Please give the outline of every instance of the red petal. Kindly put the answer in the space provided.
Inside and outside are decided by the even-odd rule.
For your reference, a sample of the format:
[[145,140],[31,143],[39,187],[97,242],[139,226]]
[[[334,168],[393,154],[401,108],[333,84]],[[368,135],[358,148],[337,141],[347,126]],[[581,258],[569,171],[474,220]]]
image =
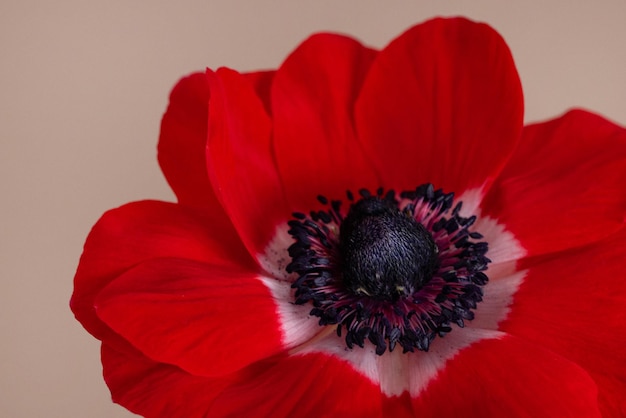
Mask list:
[[210,95],[208,83],[204,74],[198,73],[181,80],[172,91],[168,108],[162,120],[158,151],[158,157],[161,168],[172,189],[181,203],[186,205],[210,208],[220,207],[208,178],[206,170],[205,152],[207,137],[208,104]]
[[526,127],[520,145],[486,197],[482,205],[486,214],[495,217],[514,234],[530,255],[555,251],[578,246],[595,241],[607,236],[623,226],[626,214],[626,130],[590,113],[578,110],[570,112],[555,120]]
[[[483,340],[462,351],[458,356],[448,362],[447,366],[427,389],[413,400],[413,406],[416,416],[449,417],[465,416],[480,417],[531,417],[535,418],[574,417],[586,418],[600,417],[597,402],[597,390],[594,383],[584,370],[552,353],[533,345],[524,343],[513,337],[508,336],[498,340]],[[395,399],[400,403],[409,395],[405,395]]]
[[371,67],[356,106],[356,122],[359,136],[368,154],[383,177],[386,186],[398,189],[412,189],[420,184],[431,182],[438,188],[459,193],[471,188],[482,187],[492,181],[504,164],[520,136],[523,114],[523,100],[520,82],[509,50],[500,36],[488,26],[458,19],[435,19],[410,29],[381,51]]
[[209,143],[206,154],[210,178],[221,202],[253,257],[262,252],[269,240],[273,237],[276,225],[283,222],[289,215],[282,192],[282,187],[271,153],[271,123],[264,109],[263,102],[258,97],[250,80],[232,70],[223,68],[216,72],[206,71],[212,91],[209,113]]
[[362,83],[376,52],[363,46],[353,39],[334,34],[319,34],[308,39],[297,48],[277,71],[272,88],[272,103],[274,122],[274,142],[277,162],[288,198],[295,210],[306,211],[317,206],[316,196],[321,194],[331,198],[343,198],[347,189],[355,191],[364,187],[374,189],[381,184],[355,138],[353,119],[353,107]]
[[77,318],[87,330],[99,339],[117,338],[96,316],[93,305],[96,296],[109,282],[128,269],[144,261],[161,257],[178,257],[218,264],[233,264],[246,265],[252,268],[253,263],[232,229],[227,225],[216,223],[206,214],[170,203],[151,201],[142,201],[128,204],[105,213],[93,228],[86,241],[74,282],[74,291],[70,304]]
[[113,401],[122,405],[131,411],[147,418],[204,418],[213,400],[221,390],[231,382],[227,379],[210,379],[191,375],[174,366],[156,363],[144,357],[140,353],[120,352],[103,343],[102,350],[102,358],[104,378],[110,389]]
[[238,383],[224,390],[213,404],[208,416],[247,416],[254,410],[254,416],[279,418],[292,417],[381,417],[380,395],[379,388],[353,370],[349,365],[332,357],[319,354],[314,355],[298,356],[279,359],[270,367],[264,364],[259,367],[247,370],[247,376],[243,376]]
[[267,113],[269,116],[271,113],[271,100],[270,96],[271,88],[274,79],[275,71],[271,70],[272,71],[262,71],[242,74],[252,84],[257,95],[262,102]]
[[502,325],[502,329],[551,350],[575,362],[586,369],[599,386],[601,405],[606,416],[626,416],[626,402],[623,397],[626,392],[626,316],[624,307],[626,303],[626,275],[624,271],[624,255],[626,251],[626,230],[622,229],[619,233],[592,246],[552,255],[541,260],[526,260],[522,262],[521,268],[529,268],[527,276],[515,297],[509,317]]
[[187,260],[169,258],[149,261],[141,264],[120,276],[105,288],[96,299],[96,308],[98,316],[113,329],[150,358],[157,361],[176,365],[195,375],[206,376],[222,376],[240,369],[253,362],[275,354],[283,350],[276,309],[270,292],[260,280],[248,271],[232,267],[219,267]]

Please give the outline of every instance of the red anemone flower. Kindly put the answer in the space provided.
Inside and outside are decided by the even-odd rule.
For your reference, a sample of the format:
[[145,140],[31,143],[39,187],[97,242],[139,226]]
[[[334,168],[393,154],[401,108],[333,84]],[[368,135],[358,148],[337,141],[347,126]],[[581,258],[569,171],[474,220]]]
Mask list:
[[71,306],[80,323],[101,342],[104,376],[115,402],[146,417],[412,417],[518,417],[614,417],[626,415],[626,261],[626,130],[593,114],[576,109],[555,120],[523,127],[523,98],[519,79],[507,45],[491,27],[459,19],[436,19],[411,28],[379,52],[337,34],[315,34],[300,45],[276,71],[241,74],[225,68],[185,77],[174,89],[160,130],[159,163],[179,202],[140,201],[107,212],[90,231],[77,272]]

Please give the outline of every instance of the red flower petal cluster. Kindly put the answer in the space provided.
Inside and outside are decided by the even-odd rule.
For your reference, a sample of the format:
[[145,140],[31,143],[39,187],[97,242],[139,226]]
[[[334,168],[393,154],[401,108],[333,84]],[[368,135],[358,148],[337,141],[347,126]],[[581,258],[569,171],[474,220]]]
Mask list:
[[[76,275],[71,307],[83,327],[101,341],[104,376],[115,402],[146,417],[256,416],[261,417],[369,417],[454,416],[611,417],[626,416],[626,227],[626,130],[586,111],[574,110],[553,121],[523,127],[522,89],[510,52],[501,37],[488,26],[460,19],[435,19],[410,29],[378,52],[345,36],[319,33],[304,41],[276,71],[242,74],[224,68],[186,77],[174,88],[161,128],[158,159],[179,203],[148,201],[131,203],[106,213],[91,230]],[[489,243],[489,280],[474,319],[433,342],[429,352],[375,354],[373,346],[349,349],[330,327],[319,326],[307,307],[294,304],[287,250],[292,241],[286,231],[291,214],[319,209],[318,195],[341,199],[346,190],[409,190],[429,182],[462,200],[464,213],[477,215],[476,227]]]

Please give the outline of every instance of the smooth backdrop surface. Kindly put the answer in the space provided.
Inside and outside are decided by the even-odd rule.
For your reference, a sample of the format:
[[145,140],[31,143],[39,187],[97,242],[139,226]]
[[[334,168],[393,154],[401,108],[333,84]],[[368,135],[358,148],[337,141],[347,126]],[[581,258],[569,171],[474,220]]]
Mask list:
[[366,0],[234,0],[156,1],[0,0],[0,416],[10,418],[67,417],[111,418],[133,416],[112,402],[101,376],[99,345],[74,319],[68,307],[73,275],[86,234],[103,211],[129,201],[150,198],[169,200],[174,199],[157,167],[156,148],[161,113],[165,110],[169,90],[182,75],[208,67],[228,66],[241,70],[276,67],[294,46],[312,32],[328,30],[350,34],[372,46],[381,47],[408,27],[436,15],[462,15],[491,24],[506,38],[514,54],[525,90],[527,121],[551,118],[574,106],[589,108],[626,125],[626,0],[531,0],[516,2],[493,0],[442,1]]

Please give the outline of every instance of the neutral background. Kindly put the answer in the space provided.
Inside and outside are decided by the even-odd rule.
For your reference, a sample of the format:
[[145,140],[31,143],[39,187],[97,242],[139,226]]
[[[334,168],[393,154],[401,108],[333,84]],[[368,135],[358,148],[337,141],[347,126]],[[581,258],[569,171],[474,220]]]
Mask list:
[[182,75],[208,67],[228,66],[241,70],[276,67],[296,44],[314,31],[329,30],[350,34],[375,47],[381,47],[409,26],[437,15],[463,15],[492,24],[505,38],[513,51],[525,90],[527,122],[552,117],[575,105],[593,109],[622,124],[626,124],[626,0],[588,1],[565,0],[487,1],[318,0],[314,1],[278,0],[170,1],[0,0],[0,417],[21,417],[128,417],[133,415],[111,402],[99,368],[99,345],[74,319],[68,307],[74,272],[86,234],[103,211],[133,200],[148,198],[171,200],[173,196],[158,169],[155,148],[161,116],[171,87]]

